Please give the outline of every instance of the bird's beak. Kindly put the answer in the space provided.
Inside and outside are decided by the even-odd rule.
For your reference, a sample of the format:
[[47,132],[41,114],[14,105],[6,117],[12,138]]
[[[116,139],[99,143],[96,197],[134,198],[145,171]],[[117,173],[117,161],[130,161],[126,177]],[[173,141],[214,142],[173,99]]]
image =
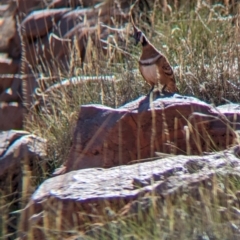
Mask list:
[[135,43],[136,46],[139,42],[138,35],[137,37],[138,30],[134,24],[133,26],[134,32],[134,37],[136,42]]

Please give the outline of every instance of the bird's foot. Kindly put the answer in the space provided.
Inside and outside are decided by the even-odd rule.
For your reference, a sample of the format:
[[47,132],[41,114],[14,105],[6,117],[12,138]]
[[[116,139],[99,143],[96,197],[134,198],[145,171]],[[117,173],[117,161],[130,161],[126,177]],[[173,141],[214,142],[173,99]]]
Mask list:
[[161,93],[161,95],[163,95],[165,97],[171,97],[176,93],[169,92],[165,90],[164,89]]

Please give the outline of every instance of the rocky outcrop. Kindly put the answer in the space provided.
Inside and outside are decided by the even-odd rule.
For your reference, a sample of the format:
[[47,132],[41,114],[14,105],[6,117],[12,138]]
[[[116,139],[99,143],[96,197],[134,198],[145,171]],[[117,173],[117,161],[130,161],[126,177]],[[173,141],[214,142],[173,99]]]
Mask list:
[[240,116],[239,105],[228,105],[216,108],[195,98],[175,95],[172,97],[157,97],[154,101],[150,101],[149,97],[142,97],[118,109],[114,109],[99,105],[83,105],[80,110],[74,135],[73,144],[68,158],[65,165],[65,171],[67,172],[84,168],[99,167],[111,167],[128,163],[135,160],[143,159],[155,156],[155,152],[190,155],[191,154],[201,154],[205,152],[222,150],[234,144],[237,139],[236,130],[240,130]]
[[[106,54],[107,39],[112,30],[105,25],[111,25],[111,18],[113,12],[115,20],[121,23],[126,22],[125,10],[129,8],[128,0],[117,4],[109,2],[110,3],[95,0],[91,1],[70,1],[66,0],[56,1],[44,1],[35,0],[31,1],[21,0],[16,1],[10,1],[4,6],[4,10],[0,16],[0,50],[1,54],[0,63],[0,72],[1,78],[6,78],[6,74],[19,74],[17,78],[21,78],[20,91],[18,91],[18,104],[22,104],[29,108],[35,100],[34,96],[36,88],[39,87],[38,80],[39,68],[41,73],[46,73],[51,76],[52,80],[48,87],[55,83],[53,79],[56,78],[60,80],[59,73],[59,69],[69,73],[71,52],[78,54],[75,58],[80,66],[87,60],[85,57],[89,40],[91,40],[96,47],[99,55],[102,49],[103,54]],[[0,97],[0,102],[9,102],[9,95],[4,92],[7,88],[3,88],[1,93],[5,96]],[[123,42],[123,33],[118,34],[113,30],[113,34],[118,43]],[[27,81],[34,77],[35,82]],[[95,16],[99,16],[97,22]],[[41,92],[45,90],[41,88]],[[89,50],[92,51],[92,46]],[[15,129],[15,126],[10,127]],[[3,130],[8,130],[4,127]]]
[[24,205],[34,190],[33,186],[34,186],[33,182],[37,180],[30,179],[44,170],[41,160],[46,156],[46,141],[25,131],[16,131],[12,130],[10,131],[4,131],[0,132],[0,178],[1,200],[1,214],[0,221],[3,221],[1,226],[2,230],[7,231],[5,234],[9,233],[9,237],[13,238],[16,233],[18,218],[18,213],[10,213],[21,208],[22,204]]
[[[4,74],[0,76],[0,131],[2,130],[6,131],[12,129],[23,129],[23,122],[24,116],[27,112],[23,100],[26,102],[33,102],[34,93],[35,89],[38,85],[36,80],[34,76],[30,76],[16,75]],[[24,89],[26,94],[23,94],[23,90],[23,86],[27,86]]]
[[[227,228],[229,236],[235,235],[228,222],[236,218],[235,212],[239,209],[239,195],[238,188],[232,188],[231,195],[224,190],[231,179],[240,180],[240,145],[222,152],[199,156],[187,156],[181,155],[143,163],[106,169],[97,168],[74,171],[46,180],[33,195],[22,215],[21,227],[22,239],[32,236],[36,239],[63,238],[79,232],[79,238],[84,230],[87,235],[99,240],[101,228],[96,231],[90,230],[87,223],[102,226],[102,233],[105,239],[112,239],[110,235],[112,230],[106,230],[101,223],[113,223],[118,230],[118,238],[122,235],[126,225],[129,232],[134,231],[126,222],[128,217],[144,223],[153,210],[156,218],[162,220],[161,224],[166,227],[169,217],[174,219],[171,234],[185,234],[195,240],[198,231],[206,231],[215,226],[211,213],[212,205],[216,200],[218,209],[223,211],[218,223],[222,227]],[[201,218],[206,213],[211,221],[207,224],[207,217],[202,223],[192,220],[197,216]],[[182,205],[180,209],[176,208],[179,201]],[[183,233],[181,228],[186,224]],[[200,205],[205,203],[205,208]],[[210,233],[214,236],[214,230]],[[191,225],[189,230],[187,224]],[[126,224],[121,225],[122,221]]]
[[[4,73],[30,73],[32,74],[38,72],[39,67],[43,67],[43,71],[53,71],[48,75],[55,75],[59,66],[64,66],[66,71],[68,71],[69,65],[69,58],[66,58],[66,53],[70,54],[70,50],[76,49],[80,54],[79,61],[84,61],[87,44],[88,40],[92,38],[93,44],[100,47],[102,46],[100,38],[107,39],[110,29],[101,27],[98,23],[105,24],[110,24],[111,18],[114,14],[115,21],[126,22],[125,9],[129,9],[130,6],[127,0],[117,4],[109,2],[110,3],[95,0],[91,1],[71,1],[65,0],[49,1],[45,2],[37,0],[31,1],[19,0],[10,2],[3,15],[3,20],[0,26],[0,31],[3,36],[0,46],[0,51],[6,54],[7,58],[0,61],[0,69],[4,70]],[[56,44],[51,39],[51,34],[55,34],[57,38],[62,39],[62,44]],[[63,47],[65,40],[69,41],[67,46]],[[98,14],[98,20],[94,17]],[[81,7],[81,9],[74,9],[77,7]]]

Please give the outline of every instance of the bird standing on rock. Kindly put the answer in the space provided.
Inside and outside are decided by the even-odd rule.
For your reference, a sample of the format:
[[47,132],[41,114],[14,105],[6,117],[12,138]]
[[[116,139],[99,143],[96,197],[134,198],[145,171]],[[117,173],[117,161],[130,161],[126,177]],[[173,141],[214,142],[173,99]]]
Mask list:
[[162,92],[163,94],[167,92],[170,93],[174,93],[179,92],[176,86],[176,83],[173,71],[166,57],[153,46],[141,30],[137,28],[133,22],[132,22],[134,30],[134,37],[136,41],[136,46],[140,42],[142,45],[142,54],[139,61],[139,69],[143,77],[148,84],[152,86],[150,93],[153,91],[155,85],[159,84],[163,85]]

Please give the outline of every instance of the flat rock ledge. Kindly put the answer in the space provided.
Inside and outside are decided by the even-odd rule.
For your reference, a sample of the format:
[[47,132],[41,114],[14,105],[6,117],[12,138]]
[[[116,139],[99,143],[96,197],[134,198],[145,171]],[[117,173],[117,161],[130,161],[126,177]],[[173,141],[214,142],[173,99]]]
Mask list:
[[73,140],[73,144],[65,164],[65,172],[86,168],[99,167],[111,167],[126,164],[132,161],[156,156],[155,152],[190,155],[200,155],[204,152],[218,151],[223,150],[237,142],[237,136],[236,131],[240,129],[240,106],[236,104],[231,104],[215,107],[211,105],[192,97],[181,96],[176,94],[171,97],[159,97],[155,91],[152,102],[149,97],[144,96],[117,109],[115,109],[100,105],[83,105],[80,109]]
[[[232,206],[239,209],[240,193],[236,188],[231,193],[231,198],[225,189],[227,182],[223,180],[224,178],[229,179],[234,178],[238,182],[240,179],[240,146],[236,146],[231,149],[202,156],[186,156],[182,155],[156,160],[156,161],[120,166],[108,169],[99,168],[78,170],[46,180],[33,195],[29,203],[22,213],[21,230],[21,239],[28,239],[29,236],[34,236],[34,239],[48,239],[56,235],[57,232],[69,236],[73,233],[78,232],[79,236],[85,231],[85,234],[93,234],[86,223],[92,223],[106,222],[111,220],[108,214],[110,210],[115,213],[118,217],[131,215],[139,211],[139,206],[144,213],[144,202],[147,196],[154,196],[158,197],[158,210],[161,211],[162,207],[181,199],[185,199],[189,207],[193,206],[198,201],[203,202],[202,195],[209,197],[209,201],[213,203],[217,199],[219,207],[228,209]],[[217,187],[218,183],[216,183],[219,177],[222,181],[222,187]],[[192,202],[189,205],[190,198]]]

